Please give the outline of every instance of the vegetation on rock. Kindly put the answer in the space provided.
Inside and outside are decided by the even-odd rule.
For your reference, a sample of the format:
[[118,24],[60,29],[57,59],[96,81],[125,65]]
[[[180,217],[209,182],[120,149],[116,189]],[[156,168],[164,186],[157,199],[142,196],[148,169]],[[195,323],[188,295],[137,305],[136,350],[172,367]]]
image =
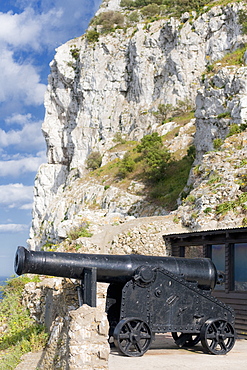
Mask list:
[[81,237],[91,237],[93,234],[88,231],[89,224],[88,222],[84,222],[79,226],[75,227],[71,229],[67,236],[68,239],[71,240],[75,240]]
[[90,169],[94,170],[100,167],[102,163],[102,156],[99,151],[94,151],[89,154],[89,155],[86,162],[87,168]]
[[99,15],[94,17],[91,22],[92,27],[93,26],[101,26],[101,33],[108,33],[113,31],[117,28],[119,28],[123,27],[124,23],[124,15],[120,12],[112,11],[108,11],[106,12],[100,13]]
[[136,148],[138,153],[141,153],[141,158],[144,162],[144,168],[145,168],[144,172],[148,179],[155,183],[156,182],[162,179],[166,176],[166,170],[168,162],[171,160],[171,155],[167,148],[165,148],[163,144],[162,139],[157,132],[152,133],[154,134],[144,136],[142,139],[140,144]]
[[[163,138],[156,132],[143,137],[139,143],[136,142],[123,140],[120,134],[116,137],[117,144],[112,150],[126,151],[123,159],[116,159],[108,163],[95,171],[91,172],[91,176],[101,178],[106,190],[113,184],[118,187],[127,189],[130,185],[131,181],[136,181],[144,184],[144,188],[140,194],[145,195],[147,199],[156,204],[169,210],[177,209],[177,200],[187,182],[190,170],[195,157],[195,146],[189,147],[186,154],[181,157],[171,153],[164,144],[164,140],[168,139],[166,134]],[[188,119],[181,119],[182,125],[188,122]],[[175,138],[177,130],[173,132]],[[177,119],[179,123],[179,117]]]
[[25,353],[32,351],[34,352],[44,348],[48,336],[43,326],[39,325],[31,318],[27,309],[21,304],[22,296],[22,292],[25,284],[32,281],[38,282],[39,277],[30,278],[26,276],[21,276],[23,277],[13,278],[8,281],[6,286],[2,287],[3,294],[3,298],[0,304],[0,325],[1,329],[0,336],[0,369],[15,369],[20,360],[21,356]]
[[247,12],[243,10],[240,10],[239,15],[239,23],[241,24],[242,28],[242,32],[245,34],[247,34]]
[[87,40],[91,43],[97,42],[99,39],[100,34],[95,30],[88,30],[86,34],[86,36]]

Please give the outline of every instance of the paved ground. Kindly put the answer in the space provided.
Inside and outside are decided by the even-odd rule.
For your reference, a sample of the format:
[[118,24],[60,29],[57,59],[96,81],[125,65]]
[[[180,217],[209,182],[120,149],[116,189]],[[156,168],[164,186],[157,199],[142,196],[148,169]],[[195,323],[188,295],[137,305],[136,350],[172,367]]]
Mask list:
[[[226,355],[222,356],[203,354],[201,345],[199,344],[192,349],[179,349],[174,342],[170,334],[166,334],[164,335],[158,335],[150,350],[143,356],[138,358],[121,356],[114,350],[112,350],[109,360],[109,370],[177,370],[175,369],[188,370],[243,370],[247,369],[247,340],[244,339],[236,341],[234,348]],[[41,352],[37,353],[23,355],[23,361],[17,366],[16,370],[35,370],[41,356]]]
[[193,349],[181,349],[176,346],[170,334],[166,334],[164,335],[158,335],[150,350],[145,353],[144,356],[138,358],[121,356],[115,351],[111,351],[109,362],[109,370],[173,370],[177,369],[190,370],[243,370],[247,369],[247,340],[244,339],[236,341],[234,348],[226,355],[215,355],[203,354],[201,344],[196,345]]

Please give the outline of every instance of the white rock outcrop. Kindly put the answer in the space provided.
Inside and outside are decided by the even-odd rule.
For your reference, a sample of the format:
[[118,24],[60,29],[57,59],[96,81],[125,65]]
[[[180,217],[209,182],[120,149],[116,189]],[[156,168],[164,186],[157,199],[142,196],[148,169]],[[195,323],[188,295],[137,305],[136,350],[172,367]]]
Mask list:
[[[247,67],[228,66],[221,68],[219,72],[215,74],[210,78],[207,78],[203,86],[198,92],[196,100],[196,110],[195,114],[196,118],[196,128],[195,143],[197,150],[197,159],[201,159],[204,153],[214,149],[214,139],[220,139],[224,140],[229,132],[229,127],[234,124],[240,125],[247,123]],[[219,62],[218,68],[220,68],[220,64]]]
[[[31,248],[37,249],[48,240],[54,242],[59,239],[58,229],[63,236],[62,222],[79,220],[85,210],[85,203],[87,199],[100,203],[105,213],[119,212],[125,215],[134,203],[138,204],[139,199],[137,195],[125,194],[119,190],[112,189],[106,194],[103,186],[81,181],[85,173],[85,162],[91,151],[99,151],[103,156],[104,163],[110,160],[109,149],[114,146],[114,139],[117,134],[128,139],[140,140],[144,135],[160,130],[160,121],[155,114],[160,104],[175,106],[180,102],[194,106],[197,97],[197,125],[196,144],[200,153],[211,148],[216,125],[212,115],[220,114],[223,102],[239,122],[245,118],[246,104],[242,87],[236,85],[237,78],[223,70],[215,81],[216,85],[230,78],[224,89],[219,89],[221,95],[207,96],[207,86],[197,95],[197,91],[201,86],[201,76],[207,66],[220,59],[227,53],[233,51],[246,41],[246,37],[241,32],[241,27],[238,22],[238,11],[245,6],[240,3],[232,3],[224,7],[217,6],[198,17],[193,11],[192,17],[182,16],[180,20],[173,18],[159,20],[149,24],[139,23],[125,31],[120,28],[109,34],[100,35],[98,41],[93,43],[88,41],[86,35],[70,41],[58,48],[54,59],[51,63],[51,73],[45,99],[46,114],[42,129],[46,140],[48,163],[41,166],[36,177],[34,198],[33,221],[30,237]],[[118,10],[120,2],[112,0],[102,5],[108,9]],[[216,132],[219,137],[226,135],[228,122],[222,122],[222,127]],[[236,91],[238,103],[227,101],[230,90]],[[176,146],[191,144],[191,138],[180,138]],[[238,81],[244,83],[244,70],[240,74]],[[206,122],[207,114],[210,125]]]

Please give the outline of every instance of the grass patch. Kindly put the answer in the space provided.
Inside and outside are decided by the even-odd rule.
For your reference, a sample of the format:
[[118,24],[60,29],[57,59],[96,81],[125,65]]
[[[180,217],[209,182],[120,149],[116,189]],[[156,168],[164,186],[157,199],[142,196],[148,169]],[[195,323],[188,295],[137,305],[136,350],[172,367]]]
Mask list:
[[93,234],[88,231],[89,223],[87,222],[83,222],[83,224],[79,226],[72,228],[68,234],[67,237],[69,240],[75,240],[81,237],[91,237]]
[[109,150],[110,152],[123,151],[131,150],[135,148],[138,143],[136,142],[138,141],[129,141],[125,140],[122,142],[116,142],[118,143]]
[[239,195],[236,200],[232,201],[227,201],[220,204],[216,206],[216,214],[224,216],[227,213],[232,210],[235,210],[235,208],[241,206],[245,211],[246,207],[247,197],[247,193],[242,193],[244,194]]
[[239,48],[233,52],[226,54],[220,61],[220,62],[222,66],[239,65],[241,66],[243,63],[244,59],[244,54],[247,48],[247,47],[245,44],[243,47]]
[[[176,152],[172,158],[163,143],[167,139],[167,135],[161,138],[156,132],[143,138],[139,144],[135,142],[128,142],[117,144],[117,149],[126,149],[126,154],[122,160],[118,159],[108,163],[100,168],[90,173],[90,176],[100,177],[106,190],[109,186],[114,185],[128,192],[131,181],[139,181],[145,185],[145,189],[139,195],[145,196],[149,200],[160,206],[167,208],[167,210],[174,210],[177,206],[177,200],[180,194],[186,185],[191,167],[194,160],[194,151],[192,147],[188,151],[186,155],[177,159]],[[191,118],[191,112],[183,116],[189,121]]]
[[217,71],[223,67],[231,66],[235,65],[238,66],[242,66],[244,62],[244,54],[247,49],[247,45],[242,46],[244,47],[239,48],[232,52],[228,53],[221,59],[216,61],[212,64],[207,66],[207,73],[208,75],[212,75],[217,72]]
[[220,113],[217,117],[218,119],[225,118],[231,118],[231,113],[229,112],[222,112],[224,113]]
[[179,125],[182,126],[188,123],[192,119],[194,118],[194,111],[190,111],[180,115],[176,115],[169,119],[164,121],[163,124],[169,122],[175,122]]
[[30,318],[29,312],[21,303],[23,289],[25,284],[31,281],[40,281],[37,276],[31,279],[24,275],[21,277],[11,279],[7,282],[6,286],[2,287],[3,295],[3,299],[0,303],[0,326],[6,329],[0,333],[0,369],[15,369],[20,360],[21,356],[25,353],[32,351],[37,351],[43,348],[47,341],[48,335],[42,325],[37,324],[34,320]]
[[241,125],[236,124],[232,124],[232,126],[231,124],[229,128],[229,132],[227,136],[227,137],[234,136],[232,135],[238,134],[246,130],[247,126],[246,124],[239,124]]
[[219,183],[221,180],[221,176],[217,175],[218,174],[214,174],[210,176],[208,181],[207,184],[210,185],[217,183]]
[[224,141],[220,138],[216,138],[215,140],[214,138],[213,145],[215,150],[220,150],[221,146],[222,146]]
[[211,207],[207,207],[202,211],[206,214],[212,213],[212,208]]

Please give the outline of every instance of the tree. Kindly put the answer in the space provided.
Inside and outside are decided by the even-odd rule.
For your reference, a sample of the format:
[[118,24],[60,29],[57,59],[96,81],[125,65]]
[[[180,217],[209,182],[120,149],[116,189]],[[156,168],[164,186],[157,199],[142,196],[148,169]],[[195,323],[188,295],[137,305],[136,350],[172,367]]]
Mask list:
[[164,178],[167,165],[171,158],[171,155],[169,151],[163,144],[161,136],[159,136],[157,132],[146,136],[142,138],[141,143],[137,147],[137,151],[142,154],[144,160],[146,164],[146,173],[149,179],[156,182]]
[[132,157],[131,159],[130,153],[126,152],[120,164],[119,169],[118,175],[123,178],[124,178],[128,175],[127,174],[133,171],[135,167],[135,163],[133,159]]
[[93,151],[88,157],[86,161],[87,168],[90,169],[94,170],[100,167],[102,163],[102,157],[99,151]]

